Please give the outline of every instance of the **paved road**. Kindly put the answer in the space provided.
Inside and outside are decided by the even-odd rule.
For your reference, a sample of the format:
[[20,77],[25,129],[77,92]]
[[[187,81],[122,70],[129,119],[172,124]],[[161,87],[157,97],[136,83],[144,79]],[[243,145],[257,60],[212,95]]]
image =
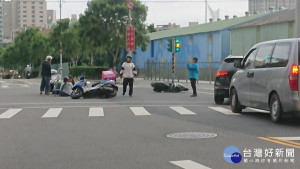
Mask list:
[[[267,113],[259,110],[247,109],[240,115],[231,113],[229,105],[215,105],[213,101],[213,86],[207,83],[198,83],[199,96],[195,98],[189,97],[190,92],[176,93],[154,93],[149,85],[150,81],[136,80],[133,97],[121,96],[121,91],[117,97],[109,99],[87,99],[73,100],[69,98],[39,95],[39,80],[0,80],[0,169],[83,169],[178,169],[182,168],[191,169],[202,169],[211,168],[215,169],[266,168],[288,168],[295,169],[300,167],[300,120],[294,118],[286,121],[281,124],[275,124],[271,122]],[[237,146],[243,158],[240,164],[228,164],[223,157],[224,149],[229,146]],[[183,132],[190,134],[194,132],[200,132],[198,136],[217,136],[212,138],[186,139],[170,138],[166,135]],[[266,153],[270,157],[265,157],[265,149],[273,149],[272,153]],[[289,147],[294,154],[289,153],[286,157]],[[259,155],[259,148],[263,157],[253,157]],[[174,136],[187,137],[190,135],[178,135]],[[216,135],[208,135],[202,133],[211,133]]]

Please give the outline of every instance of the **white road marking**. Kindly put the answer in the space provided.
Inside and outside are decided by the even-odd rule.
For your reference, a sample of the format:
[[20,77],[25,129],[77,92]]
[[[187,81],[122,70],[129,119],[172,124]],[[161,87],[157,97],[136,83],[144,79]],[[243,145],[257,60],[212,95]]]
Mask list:
[[22,110],[23,109],[10,109],[6,111],[0,115],[0,119],[8,119],[12,117]]
[[41,117],[44,118],[57,118],[61,112],[62,110],[62,108],[51,108]]
[[249,109],[257,112],[264,113],[269,113],[269,111],[259,109],[251,108],[247,108]]
[[103,107],[93,107],[95,108],[90,108],[89,111],[89,116],[92,117],[99,117],[104,116],[104,114]]
[[213,95],[213,93],[205,92],[197,91],[197,93],[205,94],[212,95]]
[[2,88],[8,88],[10,86],[2,85]]
[[23,84],[22,87],[29,88],[29,85],[25,84]]
[[183,107],[170,107],[171,109],[182,115],[194,115],[197,114]]
[[203,165],[190,160],[184,160],[182,161],[171,161],[169,162],[175,165],[184,169],[212,169],[208,167]]
[[135,114],[133,115],[139,116],[152,115],[143,107],[130,107],[131,111]]
[[277,138],[285,140],[293,141],[297,141],[300,140],[300,137],[275,137]]
[[234,113],[230,110],[226,109],[222,107],[209,107],[209,108],[224,114],[227,115],[241,115],[237,113]]

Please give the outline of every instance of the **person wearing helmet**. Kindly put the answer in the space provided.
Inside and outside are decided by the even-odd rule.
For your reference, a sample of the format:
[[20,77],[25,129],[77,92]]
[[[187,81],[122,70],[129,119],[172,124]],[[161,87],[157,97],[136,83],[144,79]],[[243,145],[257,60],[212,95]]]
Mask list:
[[52,56],[47,56],[45,61],[42,64],[42,68],[41,73],[42,79],[40,87],[40,93],[42,96],[43,92],[44,91],[45,91],[45,95],[49,95],[50,87],[51,71],[51,66]]
[[31,72],[31,68],[28,64],[25,69],[25,77],[29,79],[30,77]]
[[123,63],[122,66],[120,74],[120,77],[121,79],[124,78],[123,83],[123,95],[125,95],[126,91],[126,89],[129,83],[129,96],[131,97],[133,93],[133,85],[134,79],[137,75],[137,71],[135,67],[134,63],[132,63],[132,57],[131,55],[127,55],[126,62]]

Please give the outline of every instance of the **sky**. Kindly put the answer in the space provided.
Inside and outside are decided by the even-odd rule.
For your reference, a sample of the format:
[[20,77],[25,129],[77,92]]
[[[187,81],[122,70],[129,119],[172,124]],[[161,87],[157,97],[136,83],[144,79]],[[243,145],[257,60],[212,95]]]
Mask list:
[[[183,27],[188,26],[188,22],[192,22],[205,23],[205,0],[144,0],[142,1],[148,8],[148,15],[146,23],[148,24],[163,25],[170,23],[175,23]],[[225,15],[229,15],[231,19],[234,15],[241,16],[245,16],[245,13],[248,9],[248,0],[207,0],[210,7],[214,10],[220,10],[220,18],[223,19]],[[87,7],[87,0],[63,0],[62,9],[62,18],[70,18],[72,14],[82,14]],[[48,4],[48,9],[53,9],[57,11],[57,19],[59,19],[59,0],[47,0]],[[208,11],[208,18],[212,17]]]

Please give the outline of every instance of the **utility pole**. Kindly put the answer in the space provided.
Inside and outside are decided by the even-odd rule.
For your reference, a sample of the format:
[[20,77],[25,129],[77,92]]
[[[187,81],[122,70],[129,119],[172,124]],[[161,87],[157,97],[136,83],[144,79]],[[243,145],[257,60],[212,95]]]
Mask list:
[[[61,27],[61,31],[60,46],[60,51],[59,49],[60,55],[60,66],[59,71],[60,69],[61,80],[63,75],[62,58],[62,51],[63,53],[62,46],[62,39],[61,41],[62,35],[62,29]],[[60,22],[62,18],[61,17],[62,3],[61,1],[63,0],[60,0],[59,4],[60,10]]]
[[207,15],[208,9],[208,4],[207,0],[205,0],[205,23],[207,23],[207,17],[208,13]]
[[295,33],[295,37],[298,38],[300,38],[300,4],[299,0],[296,0],[296,11],[295,9],[296,13],[295,11],[296,18],[295,16],[296,20]]

